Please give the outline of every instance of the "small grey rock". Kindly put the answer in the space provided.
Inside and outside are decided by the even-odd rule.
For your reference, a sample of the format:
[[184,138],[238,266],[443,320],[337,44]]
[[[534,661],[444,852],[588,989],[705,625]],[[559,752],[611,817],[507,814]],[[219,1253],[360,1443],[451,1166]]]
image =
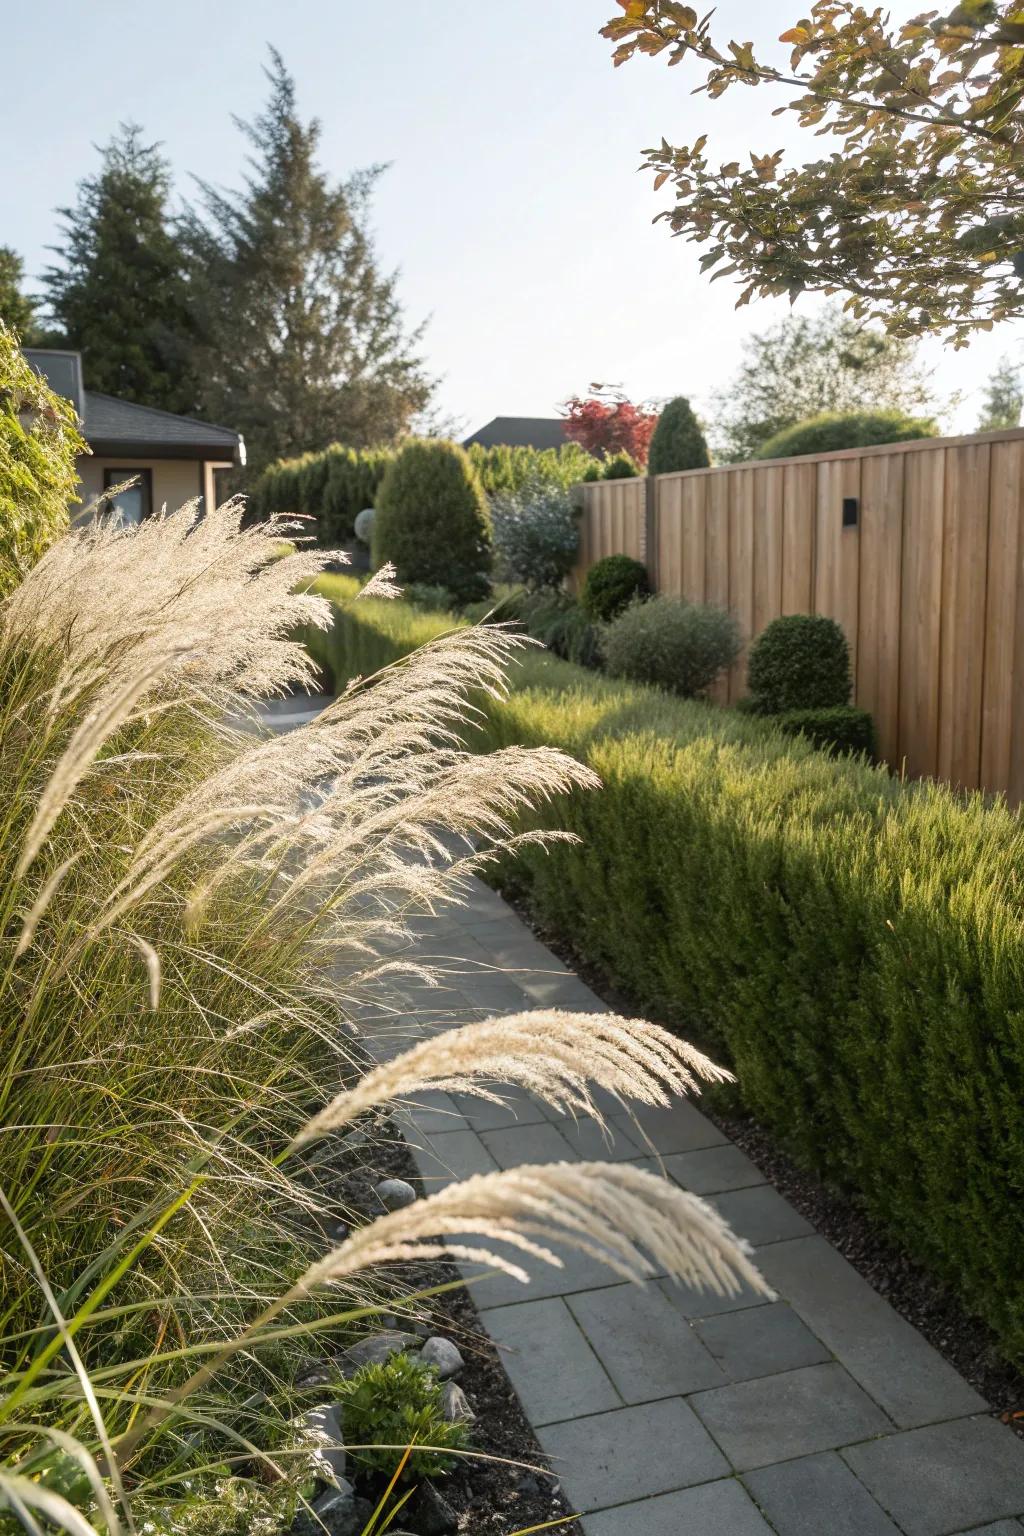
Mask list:
[[381,1313],[379,1319],[383,1329],[403,1331],[414,1334],[425,1340],[431,1336],[432,1330],[425,1324],[407,1315],[400,1315],[392,1313]]
[[382,1363],[395,1353],[418,1348],[421,1341],[417,1335],[399,1330],[389,1330],[360,1340],[343,1351],[338,1360],[344,1377],[351,1377],[362,1367],[371,1363]]
[[310,1359],[300,1362],[294,1378],[295,1389],[302,1390],[324,1386],[339,1375],[338,1371],[329,1360],[319,1359]]
[[366,1500],[357,1496],[351,1484],[343,1480],[341,1486],[330,1489],[312,1502],[311,1510],[303,1510],[292,1524],[290,1536],[324,1536],[324,1527],[329,1536],[360,1536],[373,1512],[373,1506]]
[[425,1536],[447,1536],[458,1529],[458,1515],[432,1483],[425,1482],[420,1485],[412,1503],[417,1529]]
[[346,1454],[340,1409],[332,1405],[322,1405],[302,1415],[302,1423],[307,1432],[313,1436],[316,1442],[316,1471],[321,1481],[334,1485],[343,1480],[346,1467]]
[[375,1186],[375,1193],[388,1211],[394,1211],[405,1208],[415,1202],[417,1198],[417,1192],[408,1182],[395,1178],[387,1178]]
[[449,1422],[470,1424],[475,1422],[476,1416],[462,1388],[453,1380],[447,1380],[444,1385],[442,1395],[442,1408],[444,1419]]
[[435,1368],[440,1379],[445,1380],[458,1374],[464,1367],[465,1363],[459,1349],[450,1341],[438,1335],[427,1340],[420,1354],[421,1363]]

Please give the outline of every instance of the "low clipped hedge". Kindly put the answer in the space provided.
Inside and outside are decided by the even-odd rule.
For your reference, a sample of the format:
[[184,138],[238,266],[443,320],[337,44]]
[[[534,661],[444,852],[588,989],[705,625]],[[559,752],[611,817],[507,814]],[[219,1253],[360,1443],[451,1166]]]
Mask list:
[[[994,1327],[1008,1357],[1024,1358],[1024,897],[1017,873],[1024,863],[1024,824],[1004,807],[933,784],[903,784],[860,759],[828,757],[766,721],[599,677],[538,652],[515,670],[508,700],[481,699],[482,727],[467,738],[484,750],[514,744],[555,745],[590,763],[603,780],[603,791],[575,794],[542,812],[541,822],[571,828],[582,842],[522,851],[498,878],[516,886],[546,929],[561,936],[649,1015],[702,1039],[737,1071],[743,1102],[820,1176],[858,1194],[875,1217]],[[337,666],[337,681],[373,670],[453,624],[449,615],[416,613],[406,605],[365,602],[340,615],[337,635],[316,638],[320,659]]]
[[877,744],[873,718],[869,712],[855,706],[835,706],[830,708],[795,709],[782,712],[772,717],[772,723],[782,732],[789,735],[803,735],[820,750],[852,754],[863,753],[872,759],[877,753]]

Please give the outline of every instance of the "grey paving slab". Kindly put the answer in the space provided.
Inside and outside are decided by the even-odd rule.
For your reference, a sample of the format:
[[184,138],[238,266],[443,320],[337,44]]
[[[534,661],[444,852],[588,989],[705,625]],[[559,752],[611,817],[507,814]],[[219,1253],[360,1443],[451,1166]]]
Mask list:
[[667,1174],[682,1187],[696,1194],[704,1196],[756,1186],[767,1182],[765,1177],[752,1161],[737,1147],[730,1143],[690,1152],[672,1155],[664,1159],[664,1167]]
[[1019,1536],[1024,1527],[1018,1520],[1006,1520],[972,1528],[969,1532],[958,1533],[958,1536]]
[[477,1132],[496,1130],[523,1124],[534,1124],[544,1122],[547,1118],[539,1102],[522,1088],[493,1085],[494,1091],[501,1096],[503,1103],[495,1103],[471,1094],[459,1094],[452,1096],[455,1106]]
[[785,1462],[745,1474],[743,1480],[779,1536],[883,1536],[899,1536],[898,1529],[837,1453],[828,1452]]
[[648,1151],[665,1155],[725,1144],[728,1139],[688,1100],[681,1100],[667,1108],[640,1106],[627,1117],[616,1117],[616,1124],[621,1120],[628,1134]]
[[478,1307],[494,1307],[508,1305],[528,1299],[567,1295],[588,1289],[606,1287],[614,1276],[605,1264],[585,1254],[551,1244],[552,1249],[563,1258],[563,1267],[557,1268],[527,1254],[516,1254],[516,1262],[530,1275],[530,1284],[525,1286],[506,1275],[485,1274],[485,1266],[466,1264],[460,1266],[463,1274],[474,1279],[473,1294]]
[[582,1159],[610,1162],[636,1160],[642,1157],[642,1150],[623,1124],[607,1124],[603,1126],[595,1119],[584,1117],[574,1120],[570,1117],[562,1116],[552,1122],[577,1156]]
[[891,1422],[838,1364],[828,1363],[695,1394],[689,1401],[737,1470],[742,1471],[840,1446],[892,1430]]
[[418,1092],[415,1097],[403,1102],[398,1111],[398,1119],[410,1121],[423,1136],[435,1133],[470,1129],[469,1124],[451,1095],[440,1091]]
[[622,1504],[706,1482],[729,1474],[728,1462],[687,1404],[679,1397],[542,1427],[537,1435],[573,1506],[582,1513]]
[[[583,1524],[587,1536],[771,1536],[771,1529],[739,1483],[732,1479],[722,1479],[690,1489],[611,1509],[587,1517]],[[822,1528],[816,1527],[815,1536],[822,1536]]]
[[987,1406],[981,1397],[869,1284],[825,1239],[817,1235],[771,1246],[758,1254],[758,1264],[766,1278],[785,1297],[852,1375],[902,1429],[978,1412]]
[[526,1164],[542,1164],[576,1160],[576,1154],[556,1126],[544,1119],[540,1124],[518,1125],[481,1134],[481,1140],[498,1167],[509,1168]]
[[537,1006],[584,1014],[609,1012],[609,1007],[581,981],[571,974],[555,974],[545,971],[534,971],[521,975],[520,982]]
[[672,1305],[685,1317],[693,1319],[715,1316],[770,1304],[770,1299],[744,1284],[738,1292],[732,1295],[720,1295],[710,1290],[700,1291],[664,1278],[657,1284]]
[[621,1284],[568,1297],[569,1307],[625,1402],[640,1403],[677,1394],[686,1394],[723,1383],[727,1377],[684,1317],[675,1310],[657,1287]]
[[778,1302],[767,1306],[726,1313],[696,1321],[693,1329],[730,1381],[742,1381],[826,1362],[831,1358],[828,1350],[786,1303]]
[[498,1166],[472,1130],[455,1130],[423,1137],[420,1144],[412,1143],[415,1157],[427,1194],[475,1174],[496,1171]]
[[949,1536],[983,1524],[1024,1514],[1024,1444],[1008,1428],[989,1416],[980,1416],[925,1427],[848,1448],[842,1454],[853,1471],[908,1536]]
[[755,1187],[729,1191],[710,1197],[710,1201],[737,1234],[759,1248],[765,1245],[813,1234],[813,1227],[770,1184],[762,1184]]
[[532,1423],[537,1426],[622,1406],[622,1400],[563,1299],[558,1298],[524,1302],[481,1313],[481,1321],[499,1349],[503,1363]]

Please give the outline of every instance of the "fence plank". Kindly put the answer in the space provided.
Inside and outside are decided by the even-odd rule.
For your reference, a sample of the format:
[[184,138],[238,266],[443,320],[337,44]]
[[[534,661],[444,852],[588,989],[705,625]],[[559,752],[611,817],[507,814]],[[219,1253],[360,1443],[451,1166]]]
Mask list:
[[834,618],[841,626],[849,643],[852,670],[856,687],[857,667],[859,584],[859,526],[843,526],[843,498],[859,499],[861,463],[858,459],[819,462],[817,475],[814,612]]
[[782,610],[783,510],[784,470],[776,467],[763,471],[751,471],[754,477],[753,496],[753,610],[752,635],[759,634]]
[[981,444],[946,449],[945,510],[943,543],[942,616],[940,647],[938,773],[969,789],[979,784],[988,546],[990,446]]
[[904,519],[899,676],[899,729],[898,758],[911,776],[935,775],[938,762],[939,666],[946,450],[938,449],[908,457],[904,473]]
[[681,595],[683,582],[682,525],[682,504],[683,482],[678,476],[656,478],[656,523],[658,556],[659,590],[675,595]]
[[754,584],[754,485],[757,471],[745,468],[734,471],[734,490],[729,507],[729,605],[739,621],[744,644],[740,657],[728,674],[728,701],[734,702],[745,693],[746,675],[746,653],[753,634]]
[[809,613],[813,611],[817,469],[813,464],[793,463],[784,467],[782,589],[782,613]]
[[1011,774],[1014,712],[1021,713],[1024,672],[1021,661],[1018,615],[1022,598],[1021,545],[1021,508],[1024,495],[1024,443],[1004,442],[991,445],[989,516],[980,771],[979,782],[991,791],[1001,790],[1019,801],[1022,787]]
[[690,477],[682,482],[681,528],[682,558],[681,594],[689,600],[700,603],[705,602],[706,582],[706,498],[708,482],[706,478],[696,479]]
[[[705,537],[706,601],[726,608],[730,608],[730,504],[737,471],[728,471],[708,478]],[[726,678],[717,680],[709,695],[716,703],[727,703],[729,696],[729,683]]]
[[899,670],[902,573],[904,474],[906,454],[867,459],[862,466],[859,546],[860,560],[858,638],[857,702],[872,713],[876,726],[880,756],[892,763],[898,763],[899,735]]

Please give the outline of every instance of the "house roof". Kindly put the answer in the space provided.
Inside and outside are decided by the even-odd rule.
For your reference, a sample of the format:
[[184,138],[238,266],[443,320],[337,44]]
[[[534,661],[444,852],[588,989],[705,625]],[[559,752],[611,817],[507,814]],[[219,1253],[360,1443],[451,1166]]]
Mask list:
[[141,457],[219,460],[244,464],[244,443],[238,431],[82,388],[81,357],[77,352],[25,348],[25,357],[56,392],[70,399],[82,421],[82,431],[94,454],[105,457]]
[[559,448],[567,442],[564,419],[505,416],[498,416],[464,440],[464,447],[476,443],[486,447],[502,445],[515,447],[524,446],[538,449]]

